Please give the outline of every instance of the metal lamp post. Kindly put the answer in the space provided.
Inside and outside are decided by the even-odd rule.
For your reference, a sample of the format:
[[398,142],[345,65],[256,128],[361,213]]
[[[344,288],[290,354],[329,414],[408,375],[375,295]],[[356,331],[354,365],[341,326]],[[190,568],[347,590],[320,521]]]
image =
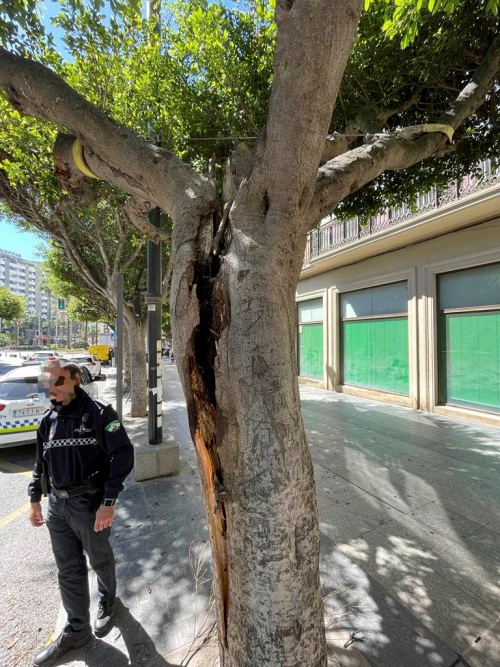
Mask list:
[[[161,342],[162,296],[161,292],[162,278],[161,258],[162,252],[161,240],[157,243],[149,240],[147,244],[147,287],[146,302],[148,310],[148,332],[147,341],[148,363],[148,432],[149,444],[156,445],[160,444],[163,438],[162,427],[162,377]],[[157,17],[155,32],[160,36],[160,1],[155,2],[147,2],[147,17],[149,20],[154,13]],[[160,229],[160,209],[156,207],[150,211],[148,218],[150,223]]]

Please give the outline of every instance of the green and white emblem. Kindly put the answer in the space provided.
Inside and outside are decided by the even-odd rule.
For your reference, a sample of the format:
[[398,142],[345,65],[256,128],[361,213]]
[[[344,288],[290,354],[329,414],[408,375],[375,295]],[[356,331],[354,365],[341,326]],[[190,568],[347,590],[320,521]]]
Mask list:
[[120,421],[118,420],[114,420],[104,427],[106,431],[111,433],[115,432],[120,429],[122,425]]

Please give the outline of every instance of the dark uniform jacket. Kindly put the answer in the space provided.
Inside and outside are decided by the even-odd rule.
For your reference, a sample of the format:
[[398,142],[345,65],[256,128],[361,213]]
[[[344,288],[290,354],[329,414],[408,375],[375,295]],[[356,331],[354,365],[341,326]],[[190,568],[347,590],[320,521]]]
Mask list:
[[83,485],[91,478],[93,485],[100,485],[104,490],[104,498],[116,499],[123,488],[123,482],[133,467],[134,456],[133,447],[113,407],[92,398],[84,391],[77,386],[76,396],[68,405],[57,410],[52,408],[43,418],[37,432],[36,459],[32,480],[28,491],[31,502],[41,501],[42,493],[40,478],[42,471],[42,457],[46,464],[50,484],[57,489],[67,489]]

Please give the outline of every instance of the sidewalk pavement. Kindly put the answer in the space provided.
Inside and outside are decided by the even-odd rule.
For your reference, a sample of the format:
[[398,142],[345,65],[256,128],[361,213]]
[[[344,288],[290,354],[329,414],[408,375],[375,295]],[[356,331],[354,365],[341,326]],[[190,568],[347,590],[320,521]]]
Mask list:
[[[315,468],[321,529],[321,576],[325,599],[331,667],[498,667],[500,663],[500,460],[499,429],[302,386],[303,415]],[[194,452],[190,439],[185,406],[176,368],[167,361],[163,367],[165,435],[178,440],[181,464],[179,476],[142,482],[129,481],[120,497],[112,540],[116,556],[120,604],[115,627],[108,636],[70,654],[72,667],[120,667],[125,665],[210,667],[218,665],[214,618],[211,608],[211,576],[210,553]],[[112,399],[114,392],[114,369],[108,369],[108,379],[101,385],[100,398]],[[95,577],[91,576],[95,601]]]

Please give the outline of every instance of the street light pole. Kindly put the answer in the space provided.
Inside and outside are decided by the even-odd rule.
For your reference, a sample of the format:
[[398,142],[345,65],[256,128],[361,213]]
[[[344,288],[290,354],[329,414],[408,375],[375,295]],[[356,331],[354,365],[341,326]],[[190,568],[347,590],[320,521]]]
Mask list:
[[[157,244],[149,239],[147,243],[147,289],[146,300],[148,311],[148,332],[147,341],[148,363],[148,432],[149,444],[156,445],[160,444],[163,438],[162,425],[162,383],[161,338],[162,300],[161,288],[162,284],[162,270],[161,265],[162,245],[160,240]],[[147,2],[147,18],[150,19],[155,13],[157,19],[155,31],[160,36],[160,0]],[[150,223],[160,229],[160,209],[156,207],[150,211],[148,218]]]
[[[149,411],[148,428],[149,444],[160,444],[162,440],[162,377],[161,354],[161,316],[162,306],[161,283],[161,242],[155,243],[148,240],[147,247],[147,291],[146,300],[148,311],[148,334],[147,339],[148,361],[148,407]],[[159,227],[160,212],[157,207],[149,213],[149,222]]]

